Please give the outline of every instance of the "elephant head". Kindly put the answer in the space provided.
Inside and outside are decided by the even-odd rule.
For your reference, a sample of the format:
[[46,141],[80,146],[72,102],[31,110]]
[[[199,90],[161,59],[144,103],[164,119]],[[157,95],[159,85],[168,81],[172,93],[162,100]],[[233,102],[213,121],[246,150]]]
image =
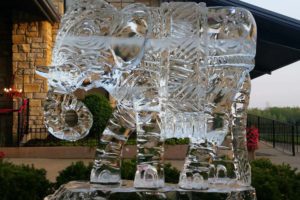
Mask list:
[[[52,58],[52,63],[50,67],[45,67],[41,66],[37,67],[36,73],[48,79],[49,88],[48,98],[45,104],[45,119],[49,132],[60,139],[75,140],[82,138],[87,135],[92,124],[92,118],[91,114],[88,110],[72,93],[78,89],[88,90],[97,87],[101,87],[105,89],[113,96],[118,95],[115,91],[121,83],[122,77],[131,72],[140,62],[142,58],[144,50],[146,38],[150,24],[148,8],[141,4],[136,4],[130,5],[119,11],[111,5],[102,0],[77,0],[74,4],[66,13],[62,19],[61,26],[57,35]],[[77,124],[72,126],[66,122],[65,116],[72,114],[77,116]]]

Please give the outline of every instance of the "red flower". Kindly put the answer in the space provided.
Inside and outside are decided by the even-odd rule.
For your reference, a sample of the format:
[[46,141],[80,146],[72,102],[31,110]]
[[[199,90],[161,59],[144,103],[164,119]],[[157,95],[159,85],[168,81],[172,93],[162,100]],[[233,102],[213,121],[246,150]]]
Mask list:
[[258,128],[254,127],[256,126],[251,126],[251,127],[246,129],[247,135],[247,147],[248,151],[252,151],[258,149],[259,132]]
[[4,158],[5,156],[4,152],[0,151],[0,159]]

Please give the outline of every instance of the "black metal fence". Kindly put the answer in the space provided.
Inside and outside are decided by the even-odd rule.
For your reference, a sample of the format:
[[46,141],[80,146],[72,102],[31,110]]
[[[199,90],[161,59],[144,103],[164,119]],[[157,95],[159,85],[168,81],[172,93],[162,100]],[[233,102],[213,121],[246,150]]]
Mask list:
[[260,140],[266,141],[272,144],[273,148],[277,148],[287,153],[294,155],[295,155],[297,151],[298,153],[300,149],[299,147],[300,143],[299,131],[298,133],[299,126],[292,124],[281,122],[275,120],[269,119],[262,117],[249,114],[248,115],[247,122],[247,126],[249,127],[253,125],[254,126],[258,128],[260,137]]
[[[30,128],[28,118],[29,108],[29,102],[27,102],[26,107],[21,110],[21,112],[18,112],[18,128],[17,141],[13,140],[13,138],[5,138],[6,142],[5,143],[1,142],[4,138],[0,138],[0,146],[94,146],[98,145],[99,141],[99,135],[90,135],[78,141],[74,142],[70,142],[58,139],[53,136],[47,132],[46,128]],[[277,148],[287,153],[294,155],[298,152],[300,152],[300,127],[292,124],[280,122],[275,120],[269,119],[262,117],[248,114],[247,123],[247,127],[253,126],[257,127],[259,131],[260,139],[261,140],[268,142],[272,144],[274,148]],[[7,126],[13,121],[7,119],[12,119],[12,116],[2,115],[0,122],[2,129],[6,128],[5,132],[11,131],[11,126]],[[8,136],[12,134],[4,134]]]
[[18,140],[17,145],[21,146],[20,145],[20,141],[21,142],[23,137],[28,133],[29,125],[29,99],[24,99],[22,105],[18,110],[18,121],[17,136]]
[[[300,136],[299,131],[300,127],[290,124],[269,119],[254,115],[248,114],[247,123],[247,127],[253,126],[257,127],[259,131],[260,139],[261,140],[268,142],[272,144],[274,148],[277,148],[287,153],[294,155],[300,151]],[[28,141],[23,146],[96,146],[100,140],[99,136],[94,135],[90,135],[82,139],[75,142],[70,142],[62,140],[56,138],[50,134],[48,134],[45,128],[41,128],[37,129],[29,129],[29,134],[23,136],[23,140]]]

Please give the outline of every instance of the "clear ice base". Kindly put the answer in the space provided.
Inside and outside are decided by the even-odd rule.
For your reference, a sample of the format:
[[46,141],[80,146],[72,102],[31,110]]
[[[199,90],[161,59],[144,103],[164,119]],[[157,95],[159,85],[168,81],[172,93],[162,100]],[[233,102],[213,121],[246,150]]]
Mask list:
[[162,188],[154,190],[152,189],[137,189],[133,187],[133,181],[122,180],[122,187],[107,185],[99,185],[91,184],[88,182],[83,182],[73,181],[61,186],[55,193],[44,198],[44,200],[79,200],[77,199],[86,200],[154,200],[195,200],[241,200],[257,200],[256,198],[255,189],[252,187],[230,187],[210,188],[206,190],[186,190],[178,188],[177,184],[165,184],[166,186]]
[[197,190],[213,190],[209,188],[225,189],[228,188],[228,189],[233,188],[243,188],[247,187],[240,182],[234,179],[226,178],[209,178],[208,180],[204,180],[196,176],[188,178],[181,178],[178,184],[181,189],[185,189],[190,190],[192,189]]

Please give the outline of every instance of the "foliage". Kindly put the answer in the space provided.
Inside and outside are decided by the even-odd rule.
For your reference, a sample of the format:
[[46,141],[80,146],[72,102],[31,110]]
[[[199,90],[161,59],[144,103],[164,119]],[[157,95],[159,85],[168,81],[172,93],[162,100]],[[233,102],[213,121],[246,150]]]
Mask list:
[[[87,167],[82,161],[78,161],[78,162],[72,164],[60,172],[59,171],[59,175],[56,179],[56,182],[55,187],[57,188],[61,185],[66,183],[70,181],[79,180],[89,180],[90,176],[90,172],[92,168],[92,163],[90,163]],[[130,160],[124,160],[122,161],[121,174],[122,179],[131,180],[133,180],[135,175],[136,167],[136,161],[137,160],[134,159]],[[165,172],[165,178],[166,182],[173,183],[178,183],[179,173],[179,171],[174,167],[172,167],[170,163],[166,163],[164,168]]]
[[89,180],[90,174],[90,172],[92,168],[92,163],[90,163],[87,167],[82,161],[78,161],[78,162],[72,164],[63,170],[59,172],[59,174],[57,178],[56,177],[56,182],[55,187],[57,188],[61,185],[66,183],[70,181],[77,180]]
[[126,145],[136,145],[136,138],[131,138],[126,141]]
[[136,167],[136,160],[134,159],[130,160],[122,160],[121,171],[121,175],[122,179],[131,180],[133,180],[135,175]]
[[266,159],[257,159],[251,163],[252,167],[252,186],[256,188],[257,199],[270,200],[292,200],[299,199],[300,193],[300,173],[296,173],[296,169],[292,169],[289,165],[284,164],[280,165],[276,165],[272,164],[270,160]]
[[[121,171],[122,179],[133,180],[134,178],[136,167],[136,160],[132,159],[133,160],[123,160],[122,163],[122,167]],[[165,180],[167,183],[178,183],[179,179],[179,171],[169,163],[164,164]]]
[[27,166],[23,165],[19,166],[6,162],[0,162],[0,196],[2,200],[40,200],[51,192],[52,186],[50,182],[46,178],[46,171],[43,169],[36,169],[32,166]]
[[33,139],[29,141],[24,144],[25,147],[40,146],[46,147],[63,146],[83,146],[94,147],[98,145],[98,142],[99,140],[95,138],[84,138],[77,141],[72,142],[64,140],[56,139],[50,139],[46,138],[48,139]]
[[90,136],[100,136],[104,130],[110,117],[111,117],[113,110],[109,102],[105,96],[98,94],[89,94],[91,95],[87,95],[83,101],[93,115],[93,125],[90,131]]
[[[171,139],[166,139],[165,142],[166,145],[178,145],[189,144],[189,138],[169,138]],[[136,138],[130,138],[126,143],[126,145],[136,145]]]
[[[123,160],[122,164],[121,173],[122,179],[133,180],[134,178],[135,173],[136,169],[136,161],[134,160]],[[178,183],[179,177],[179,171],[169,163],[167,163],[164,165],[165,181],[168,183]]]
[[[98,145],[98,138],[84,138],[80,140],[73,142],[58,139],[54,138],[50,137],[52,138],[42,139],[34,139],[27,142],[24,146],[29,146],[27,147],[36,146],[42,146],[46,147],[46,146],[50,147],[55,146],[85,146],[94,147]],[[189,144],[189,138],[169,138],[171,139],[167,139],[165,142],[166,145],[178,145]],[[126,143],[126,145],[136,145],[136,138],[130,138]]]
[[298,107],[269,107],[271,108],[261,109],[256,108],[250,109],[249,108],[248,113],[251,114],[267,118],[283,122],[294,123],[300,124],[300,108]]
[[[300,173],[296,173],[296,169],[292,169],[289,165],[284,164],[280,165],[273,165],[269,159],[257,159],[251,163],[252,169],[252,185],[256,188],[257,199],[270,200],[294,200],[299,198],[300,194]],[[17,166],[7,162],[2,162],[0,165],[0,197],[4,200],[16,199],[29,200],[36,200],[41,199],[48,194],[53,192],[51,183],[46,179],[45,170],[35,169],[31,166]],[[90,172],[93,164],[86,165],[81,161],[73,163],[65,169],[59,173],[55,186],[56,188],[63,184],[73,180],[89,180]],[[123,160],[121,173],[123,179],[133,180],[136,168],[136,160]],[[164,165],[166,182],[173,183],[178,183],[179,171],[168,163]]]
[[5,153],[1,151],[0,152],[0,161],[5,157]]
[[169,138],[171,139],[167,139],[165,142],[165,144],[170,145],[176,145],[189,144],[189,138]]
[[179,179],[180,171],[178,170],[169,163],[167,163],[164,165],[165,181],[168,183],[178,183]]

